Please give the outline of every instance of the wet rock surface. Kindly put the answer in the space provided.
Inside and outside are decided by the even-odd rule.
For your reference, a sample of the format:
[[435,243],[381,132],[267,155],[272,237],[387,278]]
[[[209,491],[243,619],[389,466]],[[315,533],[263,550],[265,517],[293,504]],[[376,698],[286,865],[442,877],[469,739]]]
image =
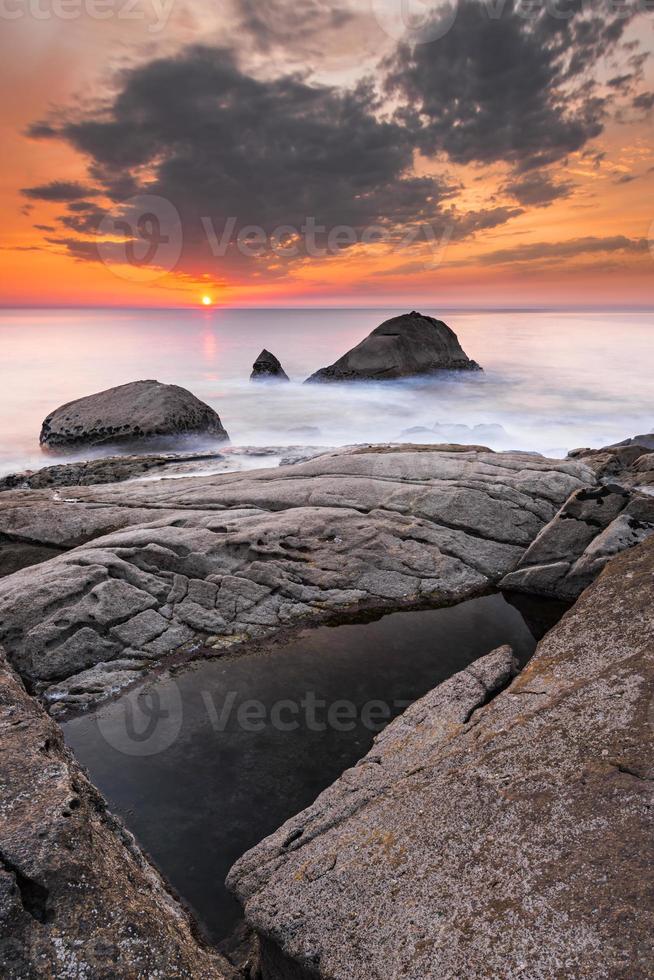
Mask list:
[[324,977],[333,980],[417,980],[522,976],[639,980],[651,976],[653,903],[647,880],[654,860],[652,824],[654,652],[651,596],[654,585],[654,538],[614,559],[561,622],[541,642],[533,659],[517,678],[507,647],[478,661],[431,692],[383,731],[371,752],[304,811],[243,857],[230,872],[229,884],[245,906],[247,920],[260,934],[264,979]]
[[133,382],[76,400],[59,407],[44,420],[39,441],[44,448],[65,450],[88,446],[129,442],[144,443],[164,437],[174,437],[186,435],[207,435],[218,441],[228,441],[228,436],[216,412],[185,389],[174,385],[165,385],[153,380]]
[[368,337],[333,364],[318,371],[308,378],[306,383],[365,380],[382,380],[431,374],[441,370],[480,370],[479,365],[470,359],[463,350],[455,333],[443,322],[415,311],[388,320],[375,329]]
[[103,801],[65,747],[61,731],[27,692],[0,650],[0,975],[7,980],[43,977],[108,977],[234,978],[234,971],[220,955],[208,949],[197,936],[190,920],[126,829],[108,812]]
[[280,362],[276,356],[270,352],[264,349],[258,357],[254,364],[250,380],[255,382],[262,381],[290,381]]
[[210,452],[197,452],[195,453],[178,453],[114,456],[44,467],[35,471],[27,471],[0,478],[0,491],[27,489],[43,489],[51,487],[86,486],[118,482],[148,475],[165,477],[173,474],[187,464],[213,463],[226,459],[222,454]]
[[99,702],[187,643],[228,645],[346,612],[458,601],[487,589],[516,566],[527,547],[572,492],[594,478],[584,463],[455,448],[371,446],[332,453],[279,469],[165,481],[71,488],[64,501],[48,491],[6,492],[0,499],[0,532],[29,536],[32,542],[72,549],[60,557],[9,576],[0,582],[0,637],[15,668],[57,713]]

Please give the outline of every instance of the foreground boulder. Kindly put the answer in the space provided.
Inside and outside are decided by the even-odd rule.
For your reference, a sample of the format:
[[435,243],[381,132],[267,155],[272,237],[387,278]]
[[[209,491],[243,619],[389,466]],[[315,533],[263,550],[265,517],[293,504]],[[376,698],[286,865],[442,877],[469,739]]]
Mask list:
[[254,363],[250,381],[290,381],[280,362],[272,353],[264,349]]
[[227,882],[245,906],[246,919],[261,935],[263,980],[326,978],[330,980],[446,980],[495,977],[561,977],[590,980],[644,980],[651,975],[653,902],[649,884],[654,853],[651,812],[654,771],[654,733],[652,729],[654,538],[615,559],[554,630],[544,638],[526,669],[507,687],[513,667],[506,648],[478,661],[412,706],[379,736],[371,752],[304,811],[243,857],[232,870]]
[[319,370],[308,379],[305,383],[365,380],[382,380],[431,374],[441,370],[480,370],[479,365],[468,357],[461,347],[455,333],[443,322],[414,311],[388,320],[375,329],[366,339],[330,366]]
[[37,977],[112,978],[162,977],[195,980],[236,978],[228,962],[200,942],[194,926],[129,833],[108,811],[104,802],[65,747],[61,730],[27,693],[0,650],[0,975],[5,980],[24,980]]
[[306,462],[275,469],[155,482],[69,488],[58,500],[51,491],[10,491],[0,496],[0,533],[24,541],[73,550],[44,564],[24,569],[0,581],[0,635],[13,664],[55,713],[92,704],[134,680],[184,644],[219,646],[265,636],[278,629],[351,611],[450,602],[479,594],[516,567],[526,549],[571,493],[594,478],[584,463],[453,447],[374,446],[329,453]]
[[130,383],[70,402],[57,409],[44,420],[40,436],[40,444],[47,449],[70,450],[83,447],[130,442],[142,442],[163,437],[190,435],[208,436],[217,441],[227,441],[228,436],[216,412],[185,389],[174,385],[165,385],[153,380]]

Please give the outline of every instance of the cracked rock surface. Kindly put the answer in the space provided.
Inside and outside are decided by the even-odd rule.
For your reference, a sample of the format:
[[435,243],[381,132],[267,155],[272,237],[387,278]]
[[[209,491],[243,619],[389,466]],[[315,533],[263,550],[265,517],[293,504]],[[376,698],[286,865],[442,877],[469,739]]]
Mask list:
[[598,484],[575,491],[554,518],[538,535],[521,560],[517,568],[502,580],[501,588],[567,600],[577,598],[613,556],[643,541],[654,533],[654,436],[638,436],[617,445],[598,450],[575,450],[569,458],[582,459],[595,473]]
[[575,491],[555,517],[539,534],[522,558],[516,570],[508,574],[501,582],[501,588],[562,599],[574,599],[594,580],[605,565],[616,554],[641,542],[654,533],[654,497],[629,491],[618,485],[609,484]]
[[5,980],[27,980],[38,977],[75,978],[171,978],[175,980],[234,980],[234,972],[225,960],[200,942],[186,913],[168,891],[162,879],[121,824],[110,813],[66,748],[59,727],[27,693],[0,649],[0,975]]
[[182,645],[195,640],[222,644],[260,637],[277,629],[356,609],[456,601],[481,592],[515,568],[526,549],[572,491],[594,479],[583,462],[550,460],[530,455],[415,447],[377,446],[330,453],[306,462],[270,470],[155,482],[72,488],[58,501],[49,491],[7,492],[0,499],[0,532],[71,550],[53,560],[17,572],[0,581],[0,637],[14,666],[55,711],[88,705],[107,697]]
[[653,790],[654,784],[654,620],[651,601],[654,584],[654,538],[614,559],[561,622],[541,642],[533,659],[514,681],[510,651],[505,647],[478,661],[417,702],[379,735],[371,752],[298,815],[247,854],[233,867],[227,882],[245,906],[247,920],[262,936],[263,980],[326,978],[333,980],[444,980],[451,978],[544,977],[640,980],[652,976],[654,904],[648,882],[654,862]]

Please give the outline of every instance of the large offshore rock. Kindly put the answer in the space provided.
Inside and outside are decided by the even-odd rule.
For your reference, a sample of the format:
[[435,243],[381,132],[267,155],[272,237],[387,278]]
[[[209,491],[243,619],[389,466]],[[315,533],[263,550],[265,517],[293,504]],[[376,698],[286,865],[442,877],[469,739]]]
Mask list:
[[652,699],[654,688],[654,616],[651,599],[654,586],[654,538],[614,559],[555,629],[542,640],[532,661],[508,687],[512,666],[506,649],[476,662],[412,706],[379,736],[371,752],[306,809],[243,857],[230,872],[228,883],[245,906],[246,919],[262,936],[263,980],[326,978],[333,980],[445,980],[502,977],[644,980],[652,975],[654,906],[650,885],[654,854],[653,820],[654,742]]
[[185,389],[174,385],[166,385],[154,380],[145,380],[123,385],[67,403],[54,411],[44,420],[39,441],[44,448],[65,450],[88,446],[134,442],[142,443],[163,437],[187,435],[204,435],[218,441],[228,441],[228,436],[216,412]]
[[46,491],[9,492],[0,496],[0,531],[71,551],[46,563],[19,571],[0,581],[0,636],[15,667],[57,712],[101,700],[139,672],[192,640],[223,645],[349,611],[451,602],[480,593],[515,568],[525,550],[571,492],[593,477],[582,463],[487,451],[381,446],[336,452],[280,469],[168,481],[71,488],[63,500]]
[[60,728],[27,693],[0,650],[0,975],[5,980],[27,980],[31,978],[136,978],[235,979],[235,973],[223,958],[202,944],[190,919],[167,889],[164,881],[121,824],[108,812],[104,802],[65,747]]
[[480,370],[479,365],[470,359],[463,350],[455,333],[443,322],[414,311],[388,320],[375,329],[368,337],[329,367],[322,368],[307,379],[307,383],[339,381],[370,380],[384,380],[396,378],[431,374],[440,370]]
[[516,569],[505,576],[500,585],[504,589],[568,600],[576,598],[597,576],[609,560],[620,552],[638,544],[654,533],[654,497],[630,491],[618,485],[605,484],[600,486],[575,491],[550,523],[545,526],[525,553]]

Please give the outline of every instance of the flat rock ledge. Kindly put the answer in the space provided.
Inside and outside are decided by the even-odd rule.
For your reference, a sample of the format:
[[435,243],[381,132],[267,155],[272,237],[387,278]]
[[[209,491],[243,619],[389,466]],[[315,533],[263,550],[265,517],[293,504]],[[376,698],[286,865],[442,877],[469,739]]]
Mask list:
[[64,496],[48,491],[8,491],[0,496],[0,534],[35,545],[71,549],[61,555],[0,580],[0,641],[31,691],[41,696],[55,715],[93,705],[142,678],[155,665],[181,647],[219,650],[285,628],[372,609],[447,604],[482,593],[515,568],[528,547],[573,491],[595,480],[592,471],[581,462],[553,460],[521,453],[499,454],[456,447],[371,446],[330,453],[296,465],[267,470],[155,482],[69,488]]
[[478,661],[418,702],[380,734],[372,751],[305,810],[248,853],[233,867],[227,882],[244,905],[247,920],[261,935],[263,980],[323,978],[331,980],[439,980],[502,977],[646,980],[654,960],[654,906],[650,886],[654,854],[652,812],[654,777],[654,613],[654,538],[614,559],[553,631],[542,640],[532,661],[511,684],[511,654],[506,647]]
[[47,466],[34,471],[25,471],[0,478],[0,491],[20,489],[45,489],[51,487],[86,486],[120,482],[145,476],[162,477],[174,476],[181,468],[225,461],[225,455],[213,452],[192,452],[188,453],[167,453],[140,455],[122,455]]
[[107,811],[106,805],[67,750],[59,727],[26,692],[0,649],[0,976],[7,980],[47,977],[99,980],[103,978],[189,978],[193,980],[234,980],[235,974],[226,960],[203,944],[187,914],[166,887],[164,881],[119,821]]

